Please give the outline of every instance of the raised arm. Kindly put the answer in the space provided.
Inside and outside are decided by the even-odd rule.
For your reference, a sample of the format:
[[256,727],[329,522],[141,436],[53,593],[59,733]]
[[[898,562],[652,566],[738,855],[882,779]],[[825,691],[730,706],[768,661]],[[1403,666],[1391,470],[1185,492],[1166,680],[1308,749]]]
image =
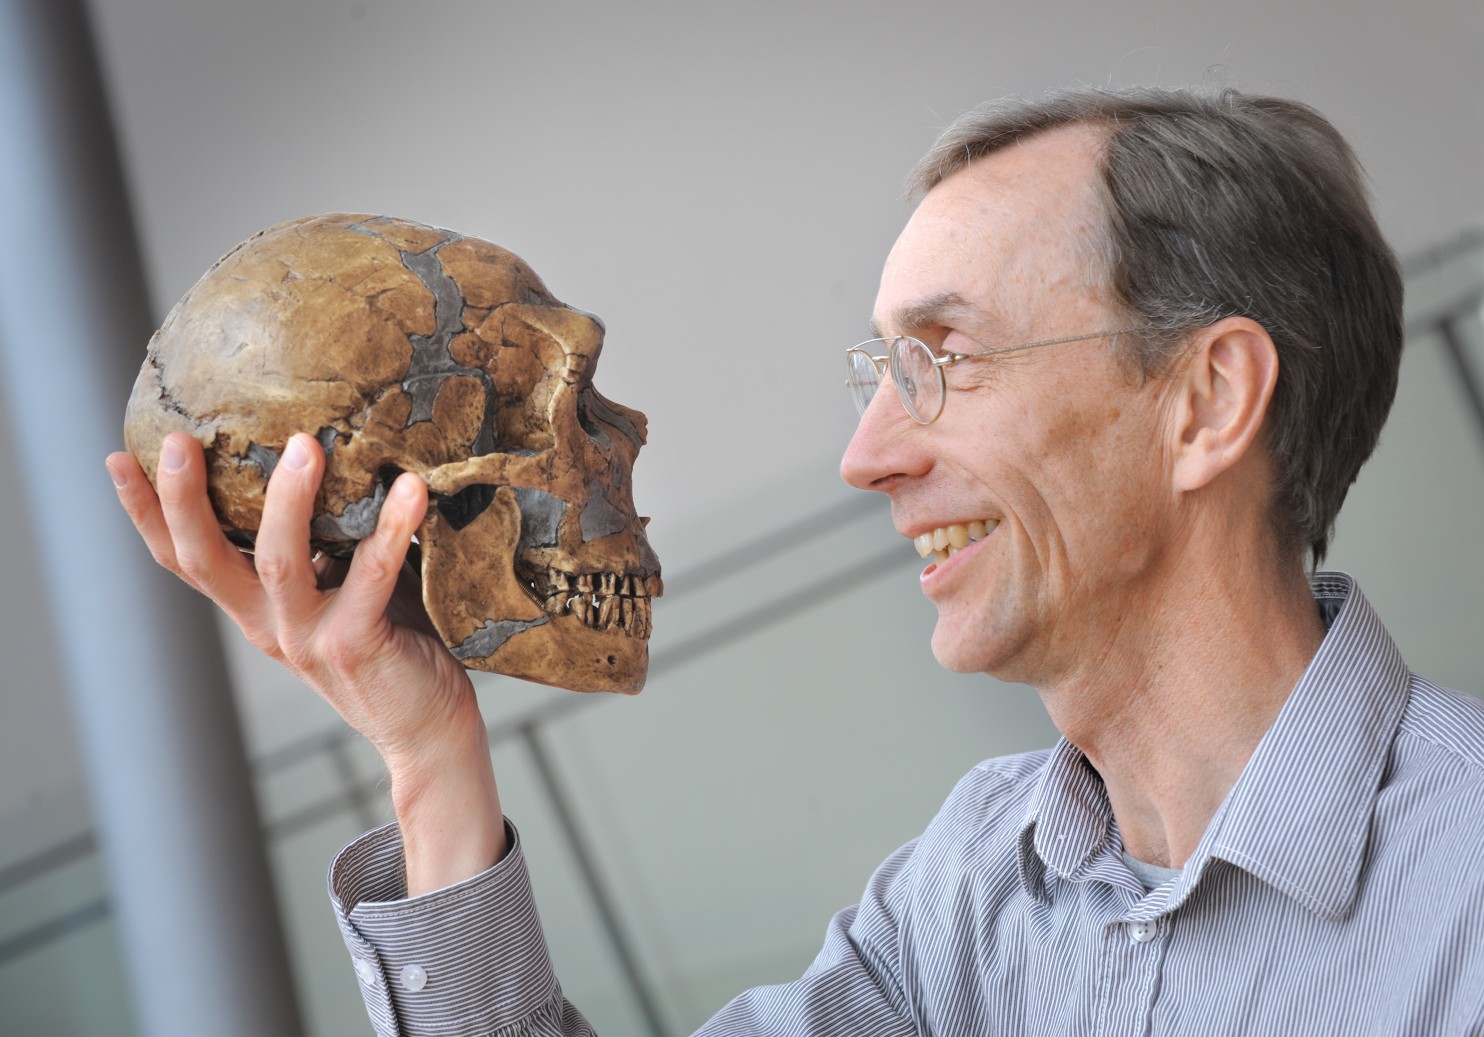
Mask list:
[[404,580],[404,562],[414,532],[428,505],[427,488],[415,474],[402,474],[389,492],[373,535],[360,543],[349,566],[310,556],[309,523],[325,460],[319,444],[308,435],[293,436],[269,483],[262,522],[252,556],[239,551],[222,532],[207,497],[204,457],[200,445],[188,436],[173,433],[161,449],[157,493],[132,455],[110,454],[107,464],[123,505],[157,561],[222,608],[255,646],[290,669],[379,750],[390,775],[392,799],[405,847],[408,895],[413,896],[460,881],[491,866],[506,853],[506,835],[483,723],[468,675],[433,633],[421,605],[415,581]]

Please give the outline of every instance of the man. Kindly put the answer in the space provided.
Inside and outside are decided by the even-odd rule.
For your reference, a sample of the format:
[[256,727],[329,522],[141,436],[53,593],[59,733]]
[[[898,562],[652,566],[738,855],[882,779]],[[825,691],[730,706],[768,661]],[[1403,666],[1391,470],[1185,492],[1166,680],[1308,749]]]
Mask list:
[[[886,262],[873,319],[882,337],[849,354],[863,419],[842,463],[848,483],[889,495],[898,532],[935,553],[920,582],[939,612],[932,646],[942,665],[1033,685],[1065,738],[1052,750],[985,762],[964,778],[925,833],[881,865],[858,905],[835,916],[818,959],[799,981],[743,994],[702,1030],[703,1034],[1484,1033],[1484,705],[1412,677],[1356,586],[1341,574],[1305,575],[1306,556],[1321,561],[1341,500],[1376,440],[1394,391],[1401,350],[1399,274],[1370,214],[1354,156],[1325,120],[1294,102],[1229,94],[1081,91],[978,110],[952,127],[917,171],[922,199]],[[158,559],[226,607],[252,640],[322,692],[386,758],[399,823],[353,842],[331,869],[336,907],[378,1033],[588,1033],[550,972],[514,832],[504,825],[476,706],[463,672],[435,642],[387,618],[396,572],[427,497],[416,477],[402,476],[339,590],[318,589],[305,529],[323,460],[309,436],[298,437],[273,476],[254,568],[219,534],[204,496],[200,451],[184,439],[165,445],[158,503],[131,460],[110,458],[123,501]]]

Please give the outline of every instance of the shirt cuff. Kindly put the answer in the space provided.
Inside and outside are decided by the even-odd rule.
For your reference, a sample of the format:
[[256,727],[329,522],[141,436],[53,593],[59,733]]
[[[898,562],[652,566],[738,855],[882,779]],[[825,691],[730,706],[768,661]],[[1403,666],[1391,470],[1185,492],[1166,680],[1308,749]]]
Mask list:
[[328,877],[330,896],[342,936],[350,953],[370,1019],[379,1037],[486,1034],[560,1008],[560,993],[545,944],[517,832],[507,820],[508,852],[495,866],[460,883],[407,899],[404,850],[395,822],[374,830],[345,846],[332,861]]

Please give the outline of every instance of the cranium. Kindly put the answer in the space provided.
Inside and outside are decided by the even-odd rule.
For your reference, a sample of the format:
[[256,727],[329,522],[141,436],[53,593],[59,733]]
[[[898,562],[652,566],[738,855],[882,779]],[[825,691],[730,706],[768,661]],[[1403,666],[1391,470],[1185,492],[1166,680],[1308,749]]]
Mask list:
[[177,304],[151,342],[126,412],[125,441],[153,480],[160,442],[169,431],[187,431],[207,449],[210,498],[229,537],[249,549],[260,521],[267,479],[292,433],[316,434],[328,460],[311,532],[313,548],[342,557],[371,532],[390,481],[405,470],[425,478],[433,501],[417,536],[424,605],[441,638],[465,665],[577,690],[637,691],[645,681],[652,598],[661,593],[660,568],[632,504],[631,471],[647,432],[645,415],[605,400],[591,384],[605,330],[597,318],[559,303],[522,259],[491,243],[391,217],[337,214],[292,221],[261,232],[219,260]]

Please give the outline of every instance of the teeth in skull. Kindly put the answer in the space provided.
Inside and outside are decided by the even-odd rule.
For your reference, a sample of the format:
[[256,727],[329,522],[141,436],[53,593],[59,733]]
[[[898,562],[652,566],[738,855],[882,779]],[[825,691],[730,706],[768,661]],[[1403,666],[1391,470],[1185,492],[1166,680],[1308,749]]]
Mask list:
[[598,626],[602,629],[606,630],[611,628],[618,614],[618,598],[609,596],[603,599],[599,609]]
[[570,602],[572,614],[585,625],[590,625],[591,602],[588,596],[580,594],[573,597]]
[[626,596],[619,599],[620,603],[620,614],[619,621],[621,626],[630,634],[634,634],[635,599]]
[[544,606],[544,610],[547,614],[554,615],[561,615],[565,607],[565,600],[561,594],[554,592],[546,600]]
[[659,573],[645,578],[645,583],[649,598],[655,598],[662,596],[663,592],[663,582]]
[[593,579],[591,574],[581,574],[576,579],[576,585],[579,592],[586,595],[590,595],[593,591]]
[[634,631],[636,637],[649,638],[652,623],[652,604],[650,598],[636,598],[635,603],[635,626]]
[[633,587],[633,581],[632,577],[628,575],[624,575],[621,582],[619,592],[624,598],[631,598],[634,592]]
[[566,591],[570,590],[570,586],[567,573],[563,570],[553,569],[551,572],[551,584],[554,589],[558,591]]
[[601,575],[601,593],[606,596],[612,596],[617,593],[616,586],[617,575],[610,572],[606,572]]

